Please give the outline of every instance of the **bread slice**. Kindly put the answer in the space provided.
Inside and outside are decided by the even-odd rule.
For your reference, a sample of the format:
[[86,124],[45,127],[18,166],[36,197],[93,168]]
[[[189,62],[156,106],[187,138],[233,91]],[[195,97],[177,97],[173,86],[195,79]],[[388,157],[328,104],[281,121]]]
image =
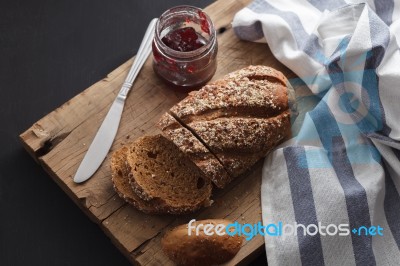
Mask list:
[[[290,132],[290,117],[287,88],[288,81],[281,72],[266,66],[250,66],[229,74],[223,78],[207,85],[198,91],[191,92],[186,98],[170,109],[170,114],[179,121],[182,126],[190,130],[209,151],[216,156],[231,177],[239,176],[252,166],[277,144],[285,138]],[[222,187],[231,180],[225,180]]]
[[148,213],[154,214],[163,212],[159,209],[160,205],[158,205],[153,201],[147,202],[143,200],[137,195],[133,191],[128,181],[128,174],[130,170],[126,160],[128,150],[128,146],[123,146],[122,148],[114,152],[111,158],[111,162],[112,180],[114,188],[118,195],[122,198],[127,202],[131,204],[139,210]]
[[169,113],[165,113],[160,120],[158,126],[161,130],[164,136],[171,141],[197,165],[208,179],[214,182],[217,187],[224,187],[232,178],[227,172],[215,156],[193,135],[191,131],[184,127],[173,117]]
[[208,121],[191,122],[188,125],[206,144],[209,148],[216,156],[220,160],[231,176],[236,177],[242,174],[248,170],[269,151],[284,139],[288,135],[290,128],[290,116],[288,110],[275,117],[265,118],[250,118],[236,117],[228,118],[224,117]]
[[167,212],[176,214],[192,212],[200,208],[211,204],[210,200],[212,188],[211,182],[205,178],[201,170],[182,152],[170,141],[160,135],[141,137],[129,146],[129,150],[126,158],[130,168],[130,178],[132,187],[136,195],[145,201],[152,201],[157,200],[169,210]]

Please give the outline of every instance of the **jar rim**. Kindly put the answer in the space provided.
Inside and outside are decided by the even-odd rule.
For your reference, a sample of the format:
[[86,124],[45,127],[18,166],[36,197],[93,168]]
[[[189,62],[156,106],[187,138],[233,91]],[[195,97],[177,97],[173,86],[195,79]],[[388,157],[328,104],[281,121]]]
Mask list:
[[[163,12],[157,21],[155,29],[155,38],[157,41],[157,43],[164,52],[172,56],[179,58],[190,58],[198,56],[202,54],[208,50],[212,46],[216,39],[216,31],[213,23],[211,19],[207,13],[203,11],[203,9],[194,6],[186,5],[181,5],[170,8]],[[204,15],[207,20],[210,38],[207,41],[205,45],[195,50],[186,52],[180,51],[175,50],[167,46],[161,39],[161,33],[160,26],[162,19],[167,18],[170,13],[176,11],[180,10],[185,11],[195,11],[198,15],[200,11]]]

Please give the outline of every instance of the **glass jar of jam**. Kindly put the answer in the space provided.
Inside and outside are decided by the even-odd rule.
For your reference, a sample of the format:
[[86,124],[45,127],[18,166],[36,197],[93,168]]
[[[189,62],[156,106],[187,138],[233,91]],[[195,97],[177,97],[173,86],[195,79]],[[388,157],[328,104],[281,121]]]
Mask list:
[[177,6],[166,11],[161,15],[156,25],[155,34],[152,46],[153,56],[153,67],[156,74],[162,79],[168,83],[179,87],[190,88],[196,88],[201,86],[211,79],[216,70],[217,62],[216,57],[218,48],[215,28],[209,16],[200,9],[196,7],[188,6]]

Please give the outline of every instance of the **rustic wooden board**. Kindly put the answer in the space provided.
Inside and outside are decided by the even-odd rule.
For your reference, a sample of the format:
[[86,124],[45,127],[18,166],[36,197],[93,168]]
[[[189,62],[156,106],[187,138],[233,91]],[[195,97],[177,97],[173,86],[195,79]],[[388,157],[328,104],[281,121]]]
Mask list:
[[[132,263],[144,265],[165,265],[172,264],[160,249],[160,239],[166,230],[174,226],[185,223],[191,219],[226,218],[243,223],[256,223],[261,220],[260,194],[261,174],[261,162],[251,173],[236,180],[225,189],[214,191],[214,205],[191,215],[177,217],[169,215],[158,216],[146,215],[136,210],[119,198],[113,190],[108,157],[93,177],[83,184],[75,184],[72,178],[87,149],[106,114],[129,70],[133,60],[129,60],[98,82],[37,122],[20,136],[25,148],[71,198],[93,221],[99,225],[115,244],[129,259]],[[157,132],[155,124],[163,113],[187,95],[167,87],[153,74],[150,57],[139,75],[127,100],[118,133],[110,153],[134,139],[145,134],[152,134]],[[218,28],[227,27],[226,31],[218,35],[219,48],[218,61],[218,69],[214,77],[216,79],[230,72],[252,64],[262,64],[271,66],[290,76],[294,75],[273,57],[267,45],[241,41],[236,38],[230,26],[234,14],[251,1],[219,0],[205,9]],[[238,255],[227,264],[245,264],[261,253],[264,247],[264,239],[258,236],[244,244]]]

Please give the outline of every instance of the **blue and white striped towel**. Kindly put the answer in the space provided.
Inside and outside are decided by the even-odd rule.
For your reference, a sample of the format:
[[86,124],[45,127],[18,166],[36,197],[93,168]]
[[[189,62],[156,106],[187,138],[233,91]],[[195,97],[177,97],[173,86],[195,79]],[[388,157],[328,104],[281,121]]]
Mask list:
[[317,234],[313,236],[302,234],[302,228],[297,229],[298,235],[265,236],[268,265],[400,265],[400,51],[400,1],[388,0],[361,1],[353,0],[256,0],[236,14],[232,25],[238,37],[250,41],[267,42],[274,56],[299,76],[300,80],[290,80],[296,92],[299,115],[293,126],[296,137],[285,143],[267,157],[263,168],[262,193],[263,225],[281,223],[311,225],[348,224],[350,230],[380,225],[383,229],[383,237],[350,232],[347,236]]

